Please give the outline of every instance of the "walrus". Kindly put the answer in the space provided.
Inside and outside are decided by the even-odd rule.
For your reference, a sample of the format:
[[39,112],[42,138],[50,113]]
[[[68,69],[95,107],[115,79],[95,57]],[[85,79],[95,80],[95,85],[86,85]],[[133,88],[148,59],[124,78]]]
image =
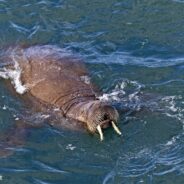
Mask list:
[[[17,83],[21,83],[21,88],[17,89],[18,93],[27,93],[40,102],[58,108],[64,117],[82,122],[90,133],[94,134],[95,132],[99,133],[101,142],[104,138],[103,133],[103,129],[111,126],[117,134],[121,135],[121,132],[117,126],[119,115],[117,110],[110,104],[101,101],[97,98],[94,85],[88,80],[88,72],[83,61],[79,57],[75,57],[69,52],[59,48],[57,46],[46,45],[42,46],[18,47],[8,49],[1,60],[6,63],[0,70],[1,74],[4,78],[11,78],[14,86],[16,88]],[[15,71],[17,70],[21,72],[16,78],[12,75],[10,71]]]

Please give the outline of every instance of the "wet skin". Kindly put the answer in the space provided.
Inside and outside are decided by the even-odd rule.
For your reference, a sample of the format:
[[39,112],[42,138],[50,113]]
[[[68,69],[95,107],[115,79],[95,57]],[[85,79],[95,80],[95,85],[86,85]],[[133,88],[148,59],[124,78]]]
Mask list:
[[32,97],[41,104],[46,104],[55,108],[58,108],[61,114],[65,117],[76,120],[83,123],[89,132],[93,133],[98,132],[100,136],[100,140],[104,139],[102,130],[105,128],[112,127],[114,128],[115,132],[121,135],[120,131],[116,125],[119,116],[117,111],[114,107],[107,103],[100,101],[96,96],[94,85],[90,83],[88,79],[88,72],[85,67],[84,63],[78,58],[75,57],[61,49],[54,46],[32,46],[34,47],[22,48],[19,47],[15,48],[9,49],[6,53],[4,57],[8,64],[6,70],[13,70],[18,69],[21,71],[21,75],[20,79],[22,84],[25,88],[24,94],[25,93]]

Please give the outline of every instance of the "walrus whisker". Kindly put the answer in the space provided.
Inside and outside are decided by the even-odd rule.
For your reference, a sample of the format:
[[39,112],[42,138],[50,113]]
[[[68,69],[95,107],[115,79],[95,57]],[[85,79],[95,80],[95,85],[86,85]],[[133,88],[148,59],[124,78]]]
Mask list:
[[100,136],[100,140],[103,141],[104,139],[103,133],[101,128],[99,124],[97,127],[97,130]]
[[117,134],[122,135],[121,131],[119,129],[113,121],[111,121],[113,129],[114,129]]

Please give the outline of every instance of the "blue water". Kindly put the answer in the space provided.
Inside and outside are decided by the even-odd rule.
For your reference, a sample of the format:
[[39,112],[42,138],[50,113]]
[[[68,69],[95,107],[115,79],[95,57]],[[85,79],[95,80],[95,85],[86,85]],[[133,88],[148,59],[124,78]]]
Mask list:
[[[23,0],[0,0],[0,44],[2,49],[14,45],[33,45],[52,44],[69,50],[84,59],[90,72],[90,77],[103,93],[100,99],[109,101],[118,107],[120,115],[119,126],[123,133],[122,137],[116,136],[112,130],[105,131],[105,141],[100,143],[98,135],[91,136],[86,132],[78,132],[59,130],[48,126],[33,129],[21,147],[17,148],[12,147],[14,154],[0,158],[0,183],[13,184],[75,184],[83,183],[100,184],[137,184],[141,183],[152,184],[184,184],[184,77],[184,0],[103,0],[99,1],[81,0],[44,0],[40,1],[36,0],[27,1]],[[7,129],[14,126],[20,117],[25,116],[31,122],[47,121],[42,118],[49,114],[39,113],[35,114],[25,107],[23,101],[8,90],[4,79],[0,79],[0,134],[4,135]]]

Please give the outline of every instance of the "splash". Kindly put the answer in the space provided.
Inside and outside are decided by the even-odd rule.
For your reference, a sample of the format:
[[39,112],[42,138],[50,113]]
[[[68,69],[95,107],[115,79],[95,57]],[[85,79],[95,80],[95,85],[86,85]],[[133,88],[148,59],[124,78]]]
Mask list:
[[81,76],[80,79],[86,84],[90,84],[91,83],[90,80],[91,80],[89,76],[85,75],[86,76]]
[[177,120],[182,123],[183,127],[184,130],[184,113],[183,115],[184,110],[183,105],[183,101],[182,101],[183,99],[181,95],[177,95],[179,96],[167,96],[162,98],[160,104],[162,104],[163,102],[164,108],[163,114],[164,114],[169,117]]
[[67,150],[71,150],[72,151],[76,149],[76,146],[71,145],[73,144],[68,144],[65,149]]
[[0,77],[4,78],[5,79],[10,79],[12,83],[15,88],[16,92],[20,94],[24,94],[27,90],[27,87],[26,86],[22,84],[21,77],[21,69],[15,57],[16,55],[15,51],[13,51],[11,55],[11,58],[14,63],[14,67],[13,69],[9,69],[5,67],[4,66],[1,70],[0,68]]
[[115,88],[116,89],[111,90],[113,91],[109,93],[105,93],[101,96],[98,96],[98,100],[99,99],[102,101],[120,101],[121,99],[121,97],[119,96],[125,95],[126,92],[124,90],[127,85],[127,81],[122,81],[121,83],[116,85]]
[[113,90],[100,96],[98,96],[98,99],[105,102],[109,102],[111,103],[118,104],[121,106],[120,109],[124,109],[139,110],[140,108],[141,103],[140,96],[141,91],[144,87],[144,85],[136,81],[131,81],[127,79],[124,79],[124,80],[120,82],[115,85],[114,89]]

